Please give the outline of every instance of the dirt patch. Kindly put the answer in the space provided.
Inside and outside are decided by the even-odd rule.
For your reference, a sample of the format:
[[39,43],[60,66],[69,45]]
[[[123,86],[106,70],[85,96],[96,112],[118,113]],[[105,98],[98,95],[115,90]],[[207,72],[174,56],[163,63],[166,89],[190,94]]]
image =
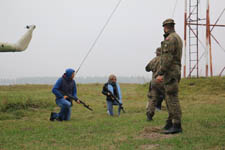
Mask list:
[[153,150],[157,149],[158,146],[159,148],[159,144],[152,144],[150,145],[141,145],[139,149],[144,150]]
[[160,128],[162,127],[146,127],[142,130],[144,131],[141,131],[140,136],[137,138],[144,138],[151,139],[155,140],[154,139],[158,140],[161,139],[170,138],[175,136],[177,135],[167,134],[163,134],[160,132],[164,131]]

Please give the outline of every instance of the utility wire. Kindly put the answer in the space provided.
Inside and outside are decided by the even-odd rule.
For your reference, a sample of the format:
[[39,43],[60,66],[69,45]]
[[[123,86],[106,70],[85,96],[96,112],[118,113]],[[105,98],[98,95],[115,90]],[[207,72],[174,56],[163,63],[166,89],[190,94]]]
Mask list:
[[91,52],[100,38],[107,26],[115,13],[120,5],[122,1],[123,0],[119,0],[112,12],[106,22],[103,27],[100,31],[96,38],[89,49],[88,52],[82,61],[79,67],[76,71],[75,74],[77,74],[80,69]]
[[175,3],[172,15],[172,18],[174,18],[174,16],[177,5],[178,0],[176,0]]
[[225,52],[225,48],[222,47],[222,46],[212,33],[211,32],[211,36],[219,46],[221,49],[222,50]]
[[225,8],[224,8],[220,15],[214,24],[210,31],[211,33],[212,31],[217,24],[220,19],[225,11]]

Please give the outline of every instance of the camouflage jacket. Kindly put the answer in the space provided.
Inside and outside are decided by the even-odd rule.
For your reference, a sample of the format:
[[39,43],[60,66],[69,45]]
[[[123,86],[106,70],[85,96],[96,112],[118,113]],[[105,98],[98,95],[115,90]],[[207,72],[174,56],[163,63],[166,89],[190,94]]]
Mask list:
[[153,72],[152,79],[155,79],[157,77],[159,69],[160,69],[160,56],[157,56],[151,60],[147,65],[145,68],[146,71],[148,72],[152,71]]
[[164,76],[164,81],[165,83],[169,82],[174,79],[180,81],[181,75],[181,68],[182,50],[183,44],[181,39],[179,35],[174,31],[170,31],[164,35],[165,39],[161,43],[161,47],[162,51],[160,59],[160,69],[158,74]]

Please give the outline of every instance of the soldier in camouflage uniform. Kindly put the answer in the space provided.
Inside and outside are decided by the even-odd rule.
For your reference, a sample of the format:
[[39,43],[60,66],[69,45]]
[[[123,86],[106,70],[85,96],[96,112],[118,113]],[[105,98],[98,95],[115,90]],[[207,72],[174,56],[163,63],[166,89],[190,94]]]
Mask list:
[[145,70],[148,72],[152,71],[153,72],[152,77],[152,81],[150,82],[148,96],[149,100],[147,106],[147,113],[146,111],[147,119],[148,121],[152,121],[152,119],[155,113],[155,106],[156,108],[159,104],[161,108],[161,105],[162,101],[164,98],[164,90],[163,83],[157,82],[156,81],[156,77],[160,68],[160,62],[161,48],[157,48],[156,53],[156,57],[151,60],[146,67]]
[[179,101],[178,96],[178,85],[181,78],[181,69],[182,49],[183,45],[180,36],[176,33],[174,28],[175,24],[173,19],[168,19],[163,22],[164,32],[165,32],[164,37],[164,41],[161,42],[162,55],[161,56],[161,62],[160,69],[158,73],[157,80],[159,82],[163,82],[165,90],[165,98],[169,115],[165,126],[164,129],[165,129],[163,133],[167,134],[171,134],[178,133],[182,132],[181,121],[181,110]]

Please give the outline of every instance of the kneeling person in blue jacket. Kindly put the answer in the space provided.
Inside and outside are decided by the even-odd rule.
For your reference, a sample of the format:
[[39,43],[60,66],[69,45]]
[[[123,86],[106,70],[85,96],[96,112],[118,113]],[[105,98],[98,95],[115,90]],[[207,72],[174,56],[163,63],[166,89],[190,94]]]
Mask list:
[[[76,83],[74,79],[73,79],[75,75],[75,70],[71,69],[67,69],[63,76],[58,79],[54,86],[52,90],[53,93],[56,97],[56,103],[61,109],[59,113],[52,112],[50,117],[50,121],[54,121],[55,119],[59,121],[68,120],[70,120],[71,112],[72,101],[68,99],[69,98],[65,95],[71,95],[75,97],[77,97],[77,92]],[[77,103],[80,103],[79,99],[78,101],[77,99]]]
[[[118,83],[116,82],[117,80],[116,76],[112,74],[112,75],[109,76],[108,82],[104,84],[102,92],[102,95],[103,93],[106,97],[107,107],[107,111],[110,116],[113,116],[113,105],[118,105],[118,115],[120,115],[121,108],[122,104],[122,97],[120,87]],[[118,101],[118,102],[114,99],[116,98]]]

